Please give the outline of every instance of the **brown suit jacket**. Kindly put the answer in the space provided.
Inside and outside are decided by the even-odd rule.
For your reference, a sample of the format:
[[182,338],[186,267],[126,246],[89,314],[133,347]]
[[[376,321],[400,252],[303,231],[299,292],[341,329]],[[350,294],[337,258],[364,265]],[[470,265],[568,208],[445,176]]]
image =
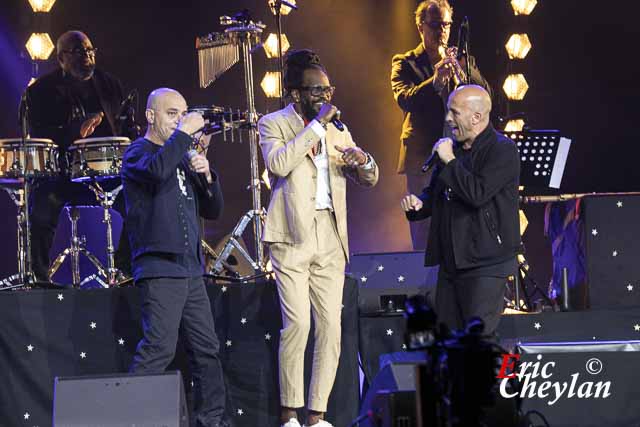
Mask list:
[[[264,160],[271,177],[271,196],[263,236],[263,242],[301,243],[309,236],[315,215],[315,203],[317,170],[309,151],[320,139],[310,126],[305,126],[291,104],[285,108],[262,117],[258,123],[260,142]],[[347,128],[342,133],[329,124],[326,135],[326,143],[329,160],[329,175],[331,194],[339,236],[347,261],[349,252],[348,247],[346,192],[346,176],[365,186],[373,186],[377,183],[379,172],[374,160],[372,169],[355,168],[347,166],[342,160],[342,154],[336,150],[335,146],[347,147],[355,144]]]

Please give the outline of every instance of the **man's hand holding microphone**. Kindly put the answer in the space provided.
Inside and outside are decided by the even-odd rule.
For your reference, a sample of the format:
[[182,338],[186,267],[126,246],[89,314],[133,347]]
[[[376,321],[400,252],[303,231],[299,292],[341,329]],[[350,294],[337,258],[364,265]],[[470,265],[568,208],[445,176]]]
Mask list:
[[[204,174],[208,183],[211,184],[212,180],[209,163],[205,155],[197,152],[195,149],[190,149],[187,153],[190,168],[193,172]],[[198,112],[190,112],[183,116],[178,125],[178,129],[190,135],[191,135],[203,128],[205,124],[202,114]]]

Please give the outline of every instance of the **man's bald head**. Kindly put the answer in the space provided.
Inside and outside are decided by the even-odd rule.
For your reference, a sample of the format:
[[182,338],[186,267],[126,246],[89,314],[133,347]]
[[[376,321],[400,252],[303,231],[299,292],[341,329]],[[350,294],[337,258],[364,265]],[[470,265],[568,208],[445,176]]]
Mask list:
[[487,116],[488,117],[491,111],[492,105],[491,99],[489,94],[483,87],[476,85],[465,85],[459,87],[451,93],[449,100],[453,98],[460,99],[460,102],[466,104],[473,112],[477,112]]
[[148,123],[146,138],[159,145],[163,145],[177,127],[181,119],[187,110],[187,104],[185,99],[178,91],[168,88],[159,88],[152,91],[148,97],[145,115]]
[[492,105],[490,95],[483,87],[476,85],[466,85],[459,87],[450,94],[448,101],[448,109],[445,121],[452,131],[453,136],[456,141],[471,144],[477,135],[481,133],[487,126],[489,122]]
[[149,96],[147,102],[146,109],[157,110],[161,106],[167,103],[176,102],[182,102],[186,107],[186,101],[182,95],[177,91],[173,89],[169,88],[159,88],[152,91]]
[[56,43],[57,57],[60,65],[64,72],[79,80],[87,80],[92,77],[95,67],[95,50],[88,36],[83,32],[74,30],[65,32],[58,38]]

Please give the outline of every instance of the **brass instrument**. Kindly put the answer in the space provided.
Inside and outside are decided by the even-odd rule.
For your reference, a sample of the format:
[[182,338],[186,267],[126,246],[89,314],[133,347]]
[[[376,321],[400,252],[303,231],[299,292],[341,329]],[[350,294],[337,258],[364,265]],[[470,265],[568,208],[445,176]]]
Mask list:
[[466,84],[467,80],[466,74],[462,67],[458,61],[458,48],[454,46],[446,48],[445,52],[446,56],[452,60],[451,66],[449,66],[453,73],[452,77],[454,85],[454,89],[462,84]]

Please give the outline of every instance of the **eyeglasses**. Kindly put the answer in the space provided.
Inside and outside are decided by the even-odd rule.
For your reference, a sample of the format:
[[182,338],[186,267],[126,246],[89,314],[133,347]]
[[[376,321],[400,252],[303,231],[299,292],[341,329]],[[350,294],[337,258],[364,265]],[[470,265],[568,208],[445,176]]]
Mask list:
[[426,21],[422,23],[425,24],[430,28],[435,30],[440,28],[445,29],[449,29],[452,25],[452,21],[436,21],[426,22]]
[[335,86],[302,86],[298,89],[307,91],[313,96],[320,96],[325,94],[332,95],[334,94],[335,90]]
[[71,54],[75,56],[82,57],[86,55],[92,57],[96,56],[97,48],[75,48],[71,50],[64,50],[63,52]]

